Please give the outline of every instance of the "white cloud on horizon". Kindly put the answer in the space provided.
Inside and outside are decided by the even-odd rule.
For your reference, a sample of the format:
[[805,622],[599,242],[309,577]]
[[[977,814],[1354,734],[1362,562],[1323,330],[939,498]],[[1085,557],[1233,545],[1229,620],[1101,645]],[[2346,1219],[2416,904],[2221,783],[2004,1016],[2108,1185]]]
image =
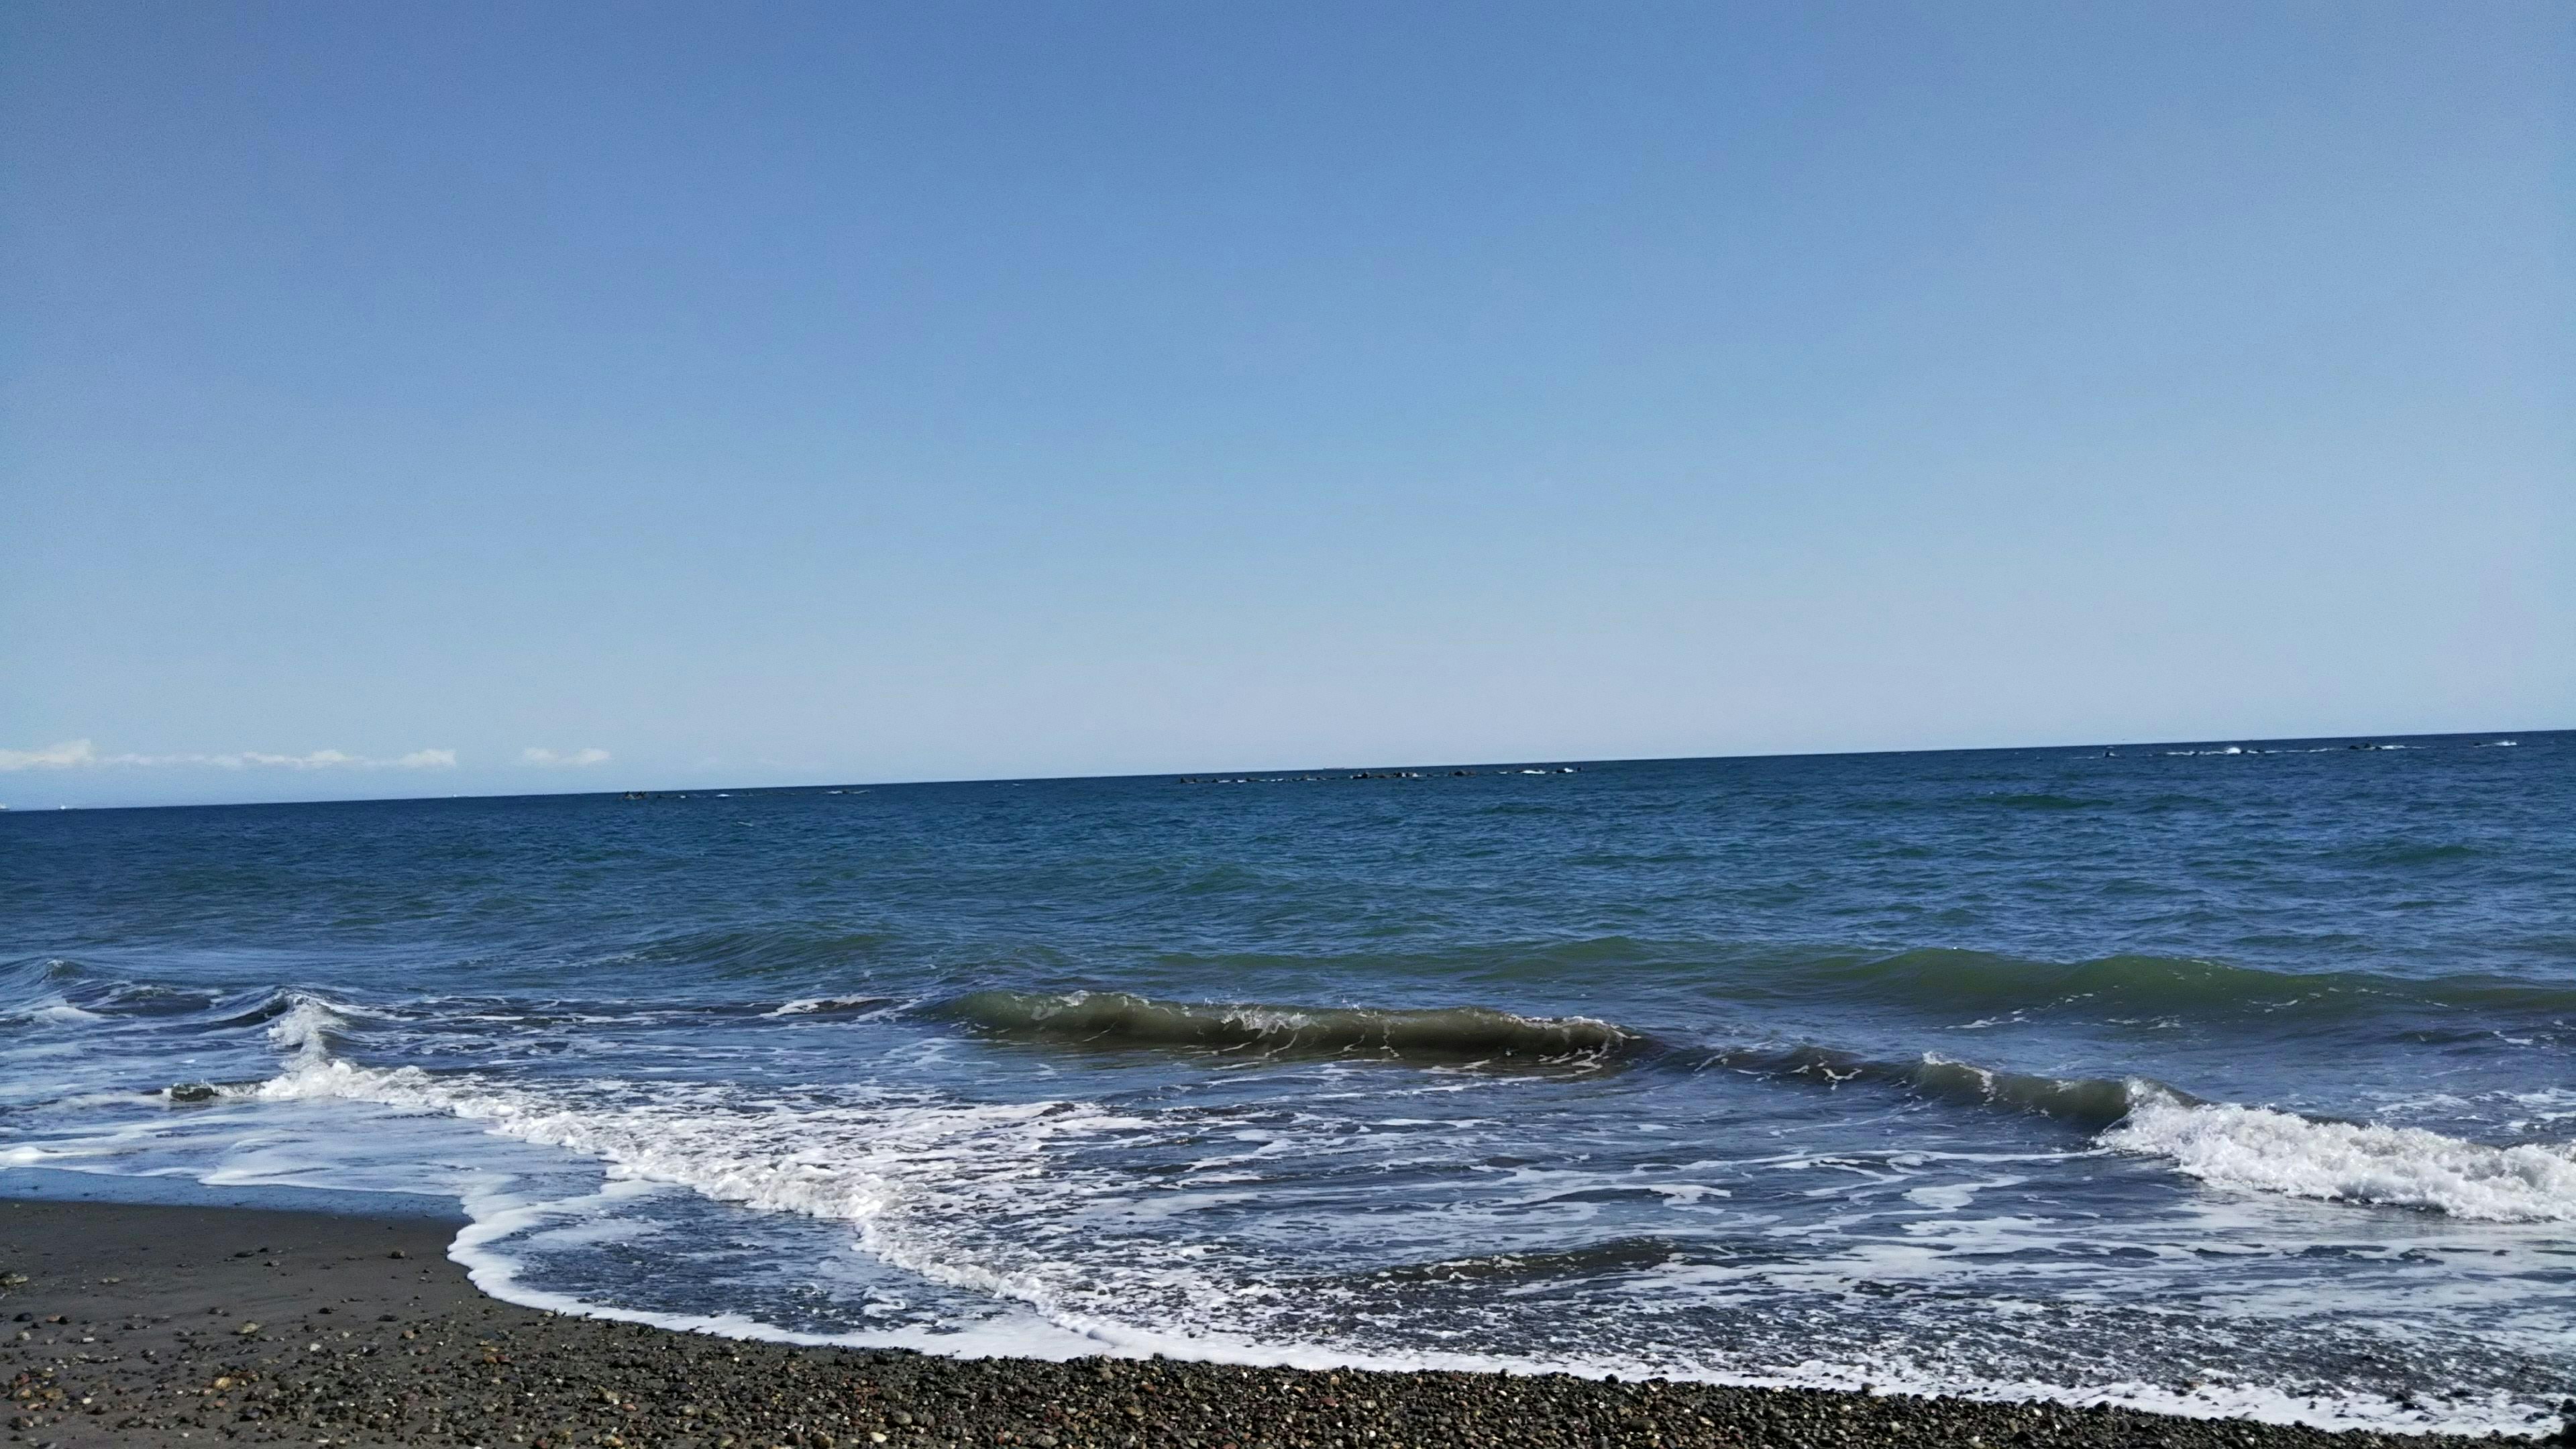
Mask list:
[[524,765],[542,767],[563,767],[580,768],[605,763],[611,758],[610,752],[596,747],[589,747],[567,752],[532,746],[521,751],[520,762]]
[[319,749],[299,756],[256,751],[151,755],[130,753],[100,754],[91,740],[83,738],[33,750],[0,750],[0,772],[47,769],[199,767],[232,770],[275,768],[302,770],[339,769],[451,769],[459,763],[454,749],[420,749],[395,758],[365,757],[334,749]]
[[52,768],[72,768],[99,763],[91,741],[82,739],[33,750],[0,750],[0,771]]

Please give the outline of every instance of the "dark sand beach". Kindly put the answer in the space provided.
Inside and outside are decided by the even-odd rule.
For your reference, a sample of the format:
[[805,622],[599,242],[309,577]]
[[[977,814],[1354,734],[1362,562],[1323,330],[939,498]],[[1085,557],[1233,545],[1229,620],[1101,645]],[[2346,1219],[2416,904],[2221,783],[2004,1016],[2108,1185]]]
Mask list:
[[453,1223],[255,1209],[0,1201],[0,1375],[9,1395],[4,1442],[17,1446],[196,1445],[218,1442],[378,1445],[830,1446],[867,1445],[1169,1446],[1567,1444],[1846,1446],[1883,1444],[2247,1446],[2437,1444],[2454,1441],[2164,1417],[2128,1411],[1541,1376],[1255,1369],[1160,1360],[960,1360],[897,1352],[812,1349],[691,1334],[527,1310],[482,1296],[446,1256]]

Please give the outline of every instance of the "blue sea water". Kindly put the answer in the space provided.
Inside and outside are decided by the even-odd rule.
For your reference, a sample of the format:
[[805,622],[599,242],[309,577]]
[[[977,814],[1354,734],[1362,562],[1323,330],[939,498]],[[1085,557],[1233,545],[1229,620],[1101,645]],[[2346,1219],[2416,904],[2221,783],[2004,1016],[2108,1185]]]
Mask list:
[[1388,770],[0,815],[0,1194],[60,1179],[425,1196],[462,1205],[457,1256],[504,1298],[731,1332],[980,1353],[1152,1352],[1253,1361],[1547,1369],[2033,1397],[2391,1428],[2554,1429],[2576,1357],[2576,734]]

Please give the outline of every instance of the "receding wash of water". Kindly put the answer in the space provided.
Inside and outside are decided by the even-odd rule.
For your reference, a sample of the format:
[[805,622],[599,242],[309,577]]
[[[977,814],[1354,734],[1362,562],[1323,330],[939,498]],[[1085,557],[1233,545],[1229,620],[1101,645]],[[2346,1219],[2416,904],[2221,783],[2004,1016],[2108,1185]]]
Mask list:
[[989,1354],[1153,1353],[1244,1362],[1540,1369],[2035,1398],[2388,1429],[2554,1430],[2576,1355],[2576,734],[2511,735],[1762,759],[1479,766],[0,816],[0,1194],[52,1177],[439,1197],[470,1217],[454,1249],[488,1291],[518,1302],[754,1336]]

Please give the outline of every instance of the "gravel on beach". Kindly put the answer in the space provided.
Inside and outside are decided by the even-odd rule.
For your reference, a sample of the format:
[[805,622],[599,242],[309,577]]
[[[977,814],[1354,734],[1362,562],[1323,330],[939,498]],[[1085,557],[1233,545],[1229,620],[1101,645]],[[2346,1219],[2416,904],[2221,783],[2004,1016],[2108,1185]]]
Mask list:
[[454,1223],[238,1209],[0,1201],[0,1446],[287,1444],[747,1449],[946,1446],[1398,1449],[1401,1445],[1697,1445],[1848,1449],[1870,1445],[2171,1446],[2175,1449],[2420,1446],[2467,1443],[2033,1404],[1482,1373],[1313,1371],[1120,1358],[979,1360],[744,1341],[523,1309],[482,1296],[444,1254]]

